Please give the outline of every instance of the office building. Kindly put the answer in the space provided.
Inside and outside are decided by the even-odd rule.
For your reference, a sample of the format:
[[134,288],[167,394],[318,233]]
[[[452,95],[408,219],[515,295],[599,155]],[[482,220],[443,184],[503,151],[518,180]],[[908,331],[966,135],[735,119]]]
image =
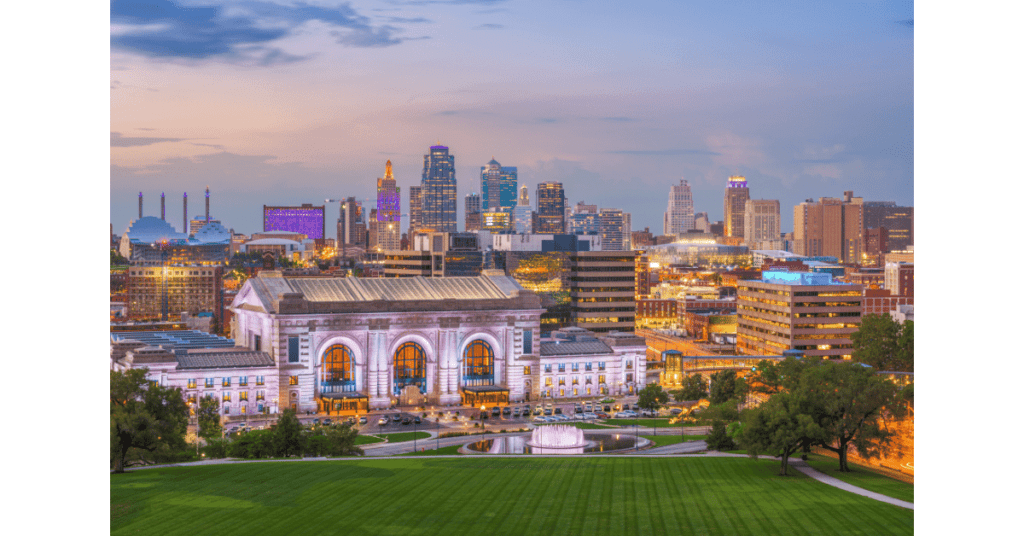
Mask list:
[[400,190],[397,186],[393,175],[391,161],[387,160],[384,178],[377,179],[376,237],[376,246],[382,251],[400,249],[401,229],[400,218],[401,214],[400,205]]
[[534,231],[532,226],[534,214],[530,204],[523,204],[521,205],[517,205],[513,211],[513,231],[517,234],[530,234]]
[[631,248],[635,249],[639,249],[654,245],[655,241],[654,236],[649,230],[649,227],[645,227],[644,231],[639,231],[631,232]]
[[914,296],[914,263],[891,262],[886,264],[884,268],[884,288],[890,291],[893,296]]
[[465,232],[472,232],[479,231],[482,225],[481,206],[481,195],[474,193],[470,193],[465,198]]
[[850,335],[859,329],[862,310],[862,285],[835,283],[831,275],[824,273],[776,271],[764,271],[760,280],[744,280],[738,282],[737,295],[738,326],[737,331],[737,352],[746,355],[778,355],[787,350],[802,350],[806,356],[820,356],[831,359],[851,359],[853,351]]
[[602,226],[599,211],[596,205],[590,205],[580,202],[575,206],[567,220],[567,233],[583,235],[598,234],[602,234]]
[[691,189],[688,181],[681,179],[679,185],[671,185],[668,200],[668,207],[664,217],[664,234],[671,236],[682,234],[694,228],[694,208]]
[[134,265],[129,267],[127,280],[128,318],[132,320],[170,320],[186,312],[193,316],[201,313],[211,313],[220,319],[223,266],[192,264],[165,264],[161,265]]
[[729,176],[724,198],[724,212],[725,236],[743,238],[745,230],[744,220],[746,203],[749,198],[749,191],[745,177],[741,176]]
[[488,231],[494,233],[507,233],[512,231],[513,225],[511,212],[497,211],[485,211],[480,214],[480,230]]
[[502,166],[494,158],[485,166],[481,166],[481,212],[510,212],[517,204],[517,168],[513,166]]
[[887,247],[883,252],[903,250],[914,243],[914,207],[897,207],[895,202],[888,201],[886,202],[863,202],[863,223],[864,229],[875,229],[883,227],[887,230]]
[[534,226],[534,232],[544,234],[563,234],[566,227],[565,220],[566,203],[563,188],[560,182],[549,181],[538,184],[537,189],[537,207],[536,220]]
[[457,202],[456,193],[457,189],[454,160],[454,156],[449,153],[449,148],[441,145],[431,146],[428,154],[424,156],[424,163],[421,186],[422,190],[422,227],[440,232],[457,232]]
[[519,197],[517,201],[517,206],[531,206],[527,186],[524,185],[520,188]]
[[364,215],[362,203],[354,197],[349,197],[340,203],[340,212],[337,230],[337,240],[338,248],[343,251],[349,246],[357,246],[364,249],[367,245],[367,227]]
[[325,234],[325,205],[316,206],[307,203],[300,206],[263,206],[263,231],[274,231],[278,230],[296,232],[304,234],[311,239],[323,239]]
[[863,225],[862,198],[855,198],[852,191],[846,191],[843,199],[821,197],[817,203],[810,199],[794,207],[794,253],[806,256],[832,256],[837,258],[843,263],[861,263],[863,250]]
[[711,233],[711,223],[708,216],[707,212],[700,212],[695,214],[695,218],[694,229],[700,231],[704,233]]
[[570,324],[598,333],[612,331],[633,332],[635,328],[636,302],[636,255],[632,252],[611,251],[589,252],[576,251],[568,254],[570,277]]
[[600,232],[602,238],[604,250],[609,251],[623,251],[629,249],[630,238],[629,234],[630,230],[627,223],[628,215],[619,209],[609,208],[600,209],[598,216]]
[[485,256],[480,243],[480,236],[476,233],[457,233],[421,232],[414,237],[409,251],[384,251],[383,268],[383,277],[450,277],[479,275],[485,267]]
[[780,204],[778,200],[748,200],[745,205],[744,218],[744,241],[750,250],[776,250],[781,249],[781,229]]
[[419,229],[423,227],[422,222],[422,186],[411,186],[409,189],[410,198],[409,203],[409,225],[408,234],[410,237],[414,236]]

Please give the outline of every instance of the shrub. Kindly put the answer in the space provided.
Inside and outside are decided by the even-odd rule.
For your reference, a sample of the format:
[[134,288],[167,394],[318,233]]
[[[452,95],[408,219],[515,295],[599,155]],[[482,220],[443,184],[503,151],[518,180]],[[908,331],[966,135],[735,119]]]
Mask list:
[[709,449],[722,451],[735,449],[735,445],[731,437],[728,435],[725,423],[722,421],[714,421],[710,432],[706,441]]

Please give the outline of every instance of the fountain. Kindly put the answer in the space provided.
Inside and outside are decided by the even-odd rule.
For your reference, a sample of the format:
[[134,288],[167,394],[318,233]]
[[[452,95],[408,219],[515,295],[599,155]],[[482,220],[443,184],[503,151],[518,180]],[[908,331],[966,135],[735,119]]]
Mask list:
[[580,448],[586,446],[587,442],[584,438],[583,431],[571,425],[553,425],[539,427],[532,432],[531,440],[527,441],[528,446],[549,449],[571,449]]
[[548,425],[536,428],[530,436],[522,435],[489,438],[466,444],[460,452],[468,454],[473,453],[498,454],[532,454],[581,455],[587,453],[603,453],[643,447],[650,444],[649,440],[625,434],[591,434],[585,438],[583,431],[571,425]]

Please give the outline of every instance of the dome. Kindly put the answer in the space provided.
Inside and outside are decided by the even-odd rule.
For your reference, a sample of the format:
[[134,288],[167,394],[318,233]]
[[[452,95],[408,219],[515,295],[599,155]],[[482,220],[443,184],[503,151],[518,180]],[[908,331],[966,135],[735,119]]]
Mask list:
[[226,244],[230,243],[231,237],[231,233],[218,222],[210,222],[205,225],[194,234],[194,241],[203,244]]
[[157,217],[152,216],[148,216],[132,221],[125,233],[132,242],[143,243],[153,243],[165,241],[182,240],[187,240],[187,235],[177,232],[171,224]]

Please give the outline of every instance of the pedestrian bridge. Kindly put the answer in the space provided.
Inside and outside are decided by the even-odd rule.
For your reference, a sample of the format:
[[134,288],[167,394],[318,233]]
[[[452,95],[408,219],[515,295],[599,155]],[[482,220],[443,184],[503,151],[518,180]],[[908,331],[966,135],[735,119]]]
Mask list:
[[681,383],[684,378],[692,374],[700,374],[707,379],[714,373],[726,370],[736,370],[738,377],[743,377],[763,360],[776,361],[782,360],[785,356],[725,356],[721,355],[701,356],[685,356],[672,350],[664,352],[665,368],[659,381],[663,387],[670,388],[681,387]]

